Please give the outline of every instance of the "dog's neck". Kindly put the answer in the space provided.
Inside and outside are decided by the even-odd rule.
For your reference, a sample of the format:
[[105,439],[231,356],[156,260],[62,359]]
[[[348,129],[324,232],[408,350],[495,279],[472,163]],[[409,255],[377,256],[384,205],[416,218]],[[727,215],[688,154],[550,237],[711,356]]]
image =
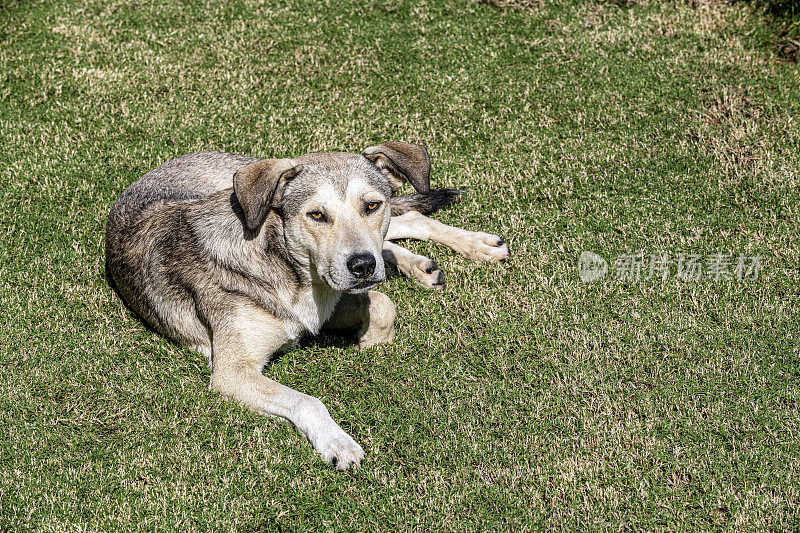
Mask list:
[[295,304],[290,306],[290,309],[297,318],[298,322],[302,325],[303,329],[313,334],[318,334],[321,329],[331,316],[341,296],[341,293],[332,289],[323,281],[319,279],[319,282],[313,282],[306,288],[299,293]]

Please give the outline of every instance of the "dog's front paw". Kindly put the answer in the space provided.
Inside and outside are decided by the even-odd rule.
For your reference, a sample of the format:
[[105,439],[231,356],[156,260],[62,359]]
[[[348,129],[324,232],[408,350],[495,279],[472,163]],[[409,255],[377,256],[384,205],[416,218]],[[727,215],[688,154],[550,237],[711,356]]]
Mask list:
[[296,410],[292,419],[298,429],[308,438],[314,449],[321,457],[325,461],[339,470],[346,470],[350,468],[358,468],[365,455],[363,449],[331,418],[327,409],[321,401],[311,396],[302,395],[297,403]]
[[351,468],[358,468],[365,454],[361,446],[338,426],[334,421],[332,426],[319,433],[316,439],[312,443],[316,451],[324,461],[338,470],[347,470]]
[[464,254],[476,261],[482,261],[497,262],[507,259],[510,255],[508,247],[500,236],[495,235],[482,232],[474,232],[467,244],[468,251]]

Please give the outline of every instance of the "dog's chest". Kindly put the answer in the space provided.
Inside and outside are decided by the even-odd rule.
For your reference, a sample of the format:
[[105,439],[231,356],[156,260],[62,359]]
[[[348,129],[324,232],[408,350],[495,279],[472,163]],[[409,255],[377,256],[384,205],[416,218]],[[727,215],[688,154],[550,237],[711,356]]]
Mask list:
[[303,333],[303,330],[316,334],[320,331],[322,327],[331,316],[340,298],[340,293],[318,285],[313,285],[307,290],[302,292],[291,309],[302,327],[302,329],[290,336],[298,336]]

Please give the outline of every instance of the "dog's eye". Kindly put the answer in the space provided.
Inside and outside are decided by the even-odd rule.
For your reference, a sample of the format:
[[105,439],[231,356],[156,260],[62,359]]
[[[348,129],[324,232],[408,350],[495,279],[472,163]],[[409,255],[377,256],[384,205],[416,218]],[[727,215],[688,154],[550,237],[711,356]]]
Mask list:
[[320,211],[312,211],[308,213],[309,217],[317,221],[325,221],[326,219],[324,214]]
[[371,213],[377,210],[382,204],[383,203],[379,201],[375,201],[373,202],[369,202],[366,207],[366,211],[367,213]]

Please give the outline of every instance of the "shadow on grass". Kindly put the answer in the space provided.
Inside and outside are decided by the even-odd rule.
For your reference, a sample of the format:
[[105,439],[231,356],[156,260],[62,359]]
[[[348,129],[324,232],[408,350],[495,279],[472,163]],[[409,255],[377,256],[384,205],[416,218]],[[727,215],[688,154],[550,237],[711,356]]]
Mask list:
[[754,6],[755,7],[764,9],[767,13],[777,18],[782,18],[787,20],[796,22],[800,14],[800,2],[797,0],[741,0]]
[[796,0],[738,0],[749,4],[754,8],[762,11],[773,18],[774,22],[780,27],[779,34],[781,38],[789,41],[791,45],[788,50],[780,50],[790,59],[797,61],[800,44],[791,41],[796,41],[800,36],[800,1]]

